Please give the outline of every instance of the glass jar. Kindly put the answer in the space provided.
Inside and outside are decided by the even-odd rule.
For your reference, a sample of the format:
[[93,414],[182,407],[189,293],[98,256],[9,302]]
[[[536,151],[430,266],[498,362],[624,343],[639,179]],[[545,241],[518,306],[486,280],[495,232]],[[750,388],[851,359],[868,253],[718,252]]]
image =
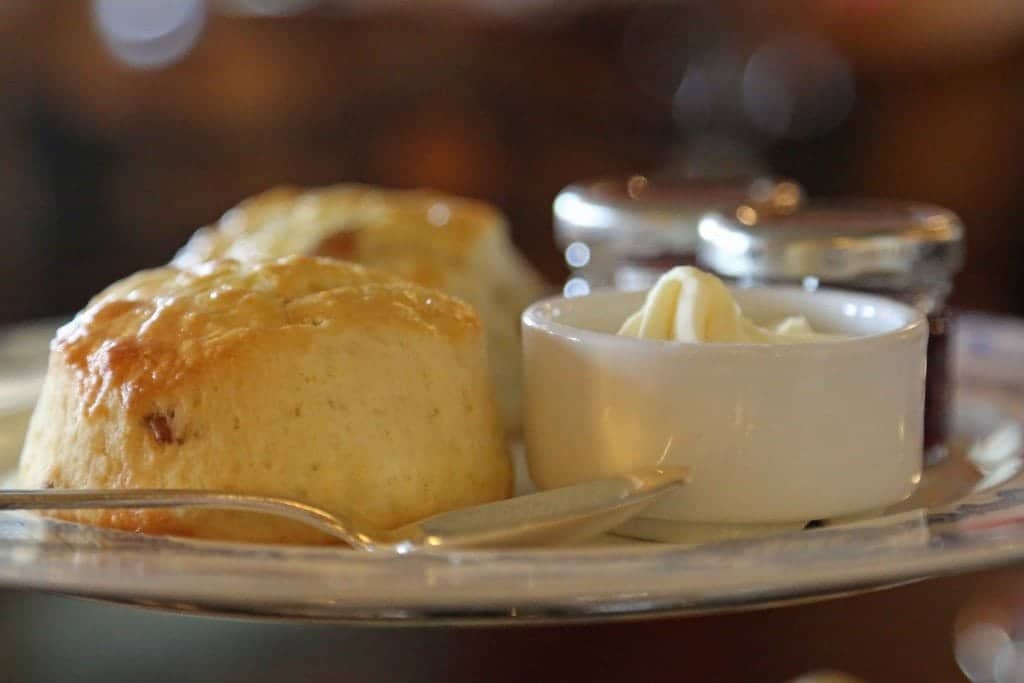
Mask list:
[[963,227],[956,214],[941,208],[922,204],[882,201],[808,202],[792,212],[778,212],[746,204],[730,210],[708,213],[699,224],[698,265],[742,285],[765,284],[798,284],[809,290],[825,285],[888,296],[914,306],[927,316],[930,326],[927,367],[924,428],[926,461],[932,463],[942,458],[946,450],[951,390],[948,344],[952,321],[946,303],[953,286],[953,277],[964,261]]
[[662,272],[673,266],[695,263],[698,223],[703,215],[717,209],[730,209],[744,203],[754,206],[770,206],[785,210],[798,206],[804,197],[800,186],[791,181],[770,179],[661,181],[635,175],[624,179],[604,179],[573,184],[560,192],[554,202],[555,238],[572,273],[564,288],[567,296],[584,294],[597,287],[614,287],[627,290],[648,288]]

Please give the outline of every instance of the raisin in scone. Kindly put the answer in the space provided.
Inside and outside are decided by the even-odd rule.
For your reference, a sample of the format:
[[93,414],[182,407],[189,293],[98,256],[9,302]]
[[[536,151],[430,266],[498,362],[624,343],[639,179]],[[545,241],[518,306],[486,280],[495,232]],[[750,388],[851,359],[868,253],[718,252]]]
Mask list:
[[[501,499],[511,493],[512,474],[493,397],[481,322],[470,305],[437,291],[353,264],[325,258],[291,257],[261,264],[218,259],[192,267],[169,266],[132,275],[99,294],[54,339],[45,383],[22,451],[19,475],[23,487],[86,489],[170,488],[224,490],[293,498],[336,513],[357,513],[380,527],[393,528],[441,511]],[[115,510],[60,513],[62,517],[116,528],[210,538],[289,543],[322,542],[326,537],[292,522],[254,514],[205,510]]]
[[305,190],[281,187],[249,199],[227,212],[216,224],[200,229],[174,259],[176,265],[192,265],[211,258],[225,257],[246,261],[297,254],[326,256],[361,263],[426,286],[437,287],[466,301],[476,308],[484,323],[499,405],[506,429],[515,433],[521,424],[521,362],[519,319],[523,308],[546,292],[542,279],[514,247],[503,215],[487,203],[424,191],[387,190],[360,185],[341,185]]

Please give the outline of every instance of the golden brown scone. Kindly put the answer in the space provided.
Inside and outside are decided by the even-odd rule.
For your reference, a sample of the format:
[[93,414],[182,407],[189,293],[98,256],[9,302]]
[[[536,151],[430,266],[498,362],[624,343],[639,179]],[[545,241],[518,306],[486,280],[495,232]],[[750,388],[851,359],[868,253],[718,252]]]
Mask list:
[[523,308],[546,292],[542,279],[512,245],[503,215],[486,203],[424,191],[387,190],[359,185],[339,185],[309,190],[281,187],[250,199],[227,212],[217,224],[200,229],[174,259],[176,265],[192,265],[211,258],[227,257],[245,261],[297,254],[326,256],[362,263],[427,286],[438,287],[474,305],[484,322],[499,404],[506,428],[514,433],[521,424],[521,357],[518,322]]
[[[219,489],[292,498],[338,513],[356,512],[381,527],[391,528],[446,510],[510,496],[512,476],[492,395],[481,324],[471,306],[442,293],[355,265],[330,259],[291,257],[258,265],[219,260],[190,268],[166,267],[139,273],[108,287],[58,333],[52,344],[48,373],[21,455],[20,484],[32,488],[160,488]],[[243,512],[132,510],[67,512],[66,518],[124,529],[210,538],[293,543],[325,541],[323,536],[297,524]]]

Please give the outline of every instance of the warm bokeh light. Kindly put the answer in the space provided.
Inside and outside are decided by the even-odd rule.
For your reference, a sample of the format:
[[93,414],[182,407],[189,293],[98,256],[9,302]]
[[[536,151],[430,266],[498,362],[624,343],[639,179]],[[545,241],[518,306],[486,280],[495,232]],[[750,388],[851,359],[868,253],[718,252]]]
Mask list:
[[92,10],[96,29],[113,55],[129,66],[139,68],[158,68],[166,66],[185,57],[195,45],[202,31],[206,16],[206,3],[202,0],[179,0],[175,2],[166,2],[162,0],[92,0]]

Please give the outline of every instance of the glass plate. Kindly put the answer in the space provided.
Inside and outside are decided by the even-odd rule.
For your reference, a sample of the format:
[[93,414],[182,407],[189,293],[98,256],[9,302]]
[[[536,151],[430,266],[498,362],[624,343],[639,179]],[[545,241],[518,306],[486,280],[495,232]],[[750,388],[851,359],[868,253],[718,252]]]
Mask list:
[[[1024,322],[969,315],[961,319],[955,347],[960,386],[957,404],[957,442],[948,460],[929,469],[915,498],[877,517],[774,536],[690,546],[644,543],[608,535],[579,547],[422,553],[407,557],[378,556],[334,548],[273,547],[143,536],[42,519],[23,513],[0,513],[0,586],[41,589],[176,610],[282,618],[423,624],[595,620],[753,608],[880,587],[930,577],[1024,561],[1024,479],[1019,418],[1024,415]],[[49,326],[0,331],[0,396],[8,386],[7,401],[0,406],[0,467],[13,468],[35,386],[28,378],[44,367]],[[16,340],[18,349],[5,349],[8,340]]]

